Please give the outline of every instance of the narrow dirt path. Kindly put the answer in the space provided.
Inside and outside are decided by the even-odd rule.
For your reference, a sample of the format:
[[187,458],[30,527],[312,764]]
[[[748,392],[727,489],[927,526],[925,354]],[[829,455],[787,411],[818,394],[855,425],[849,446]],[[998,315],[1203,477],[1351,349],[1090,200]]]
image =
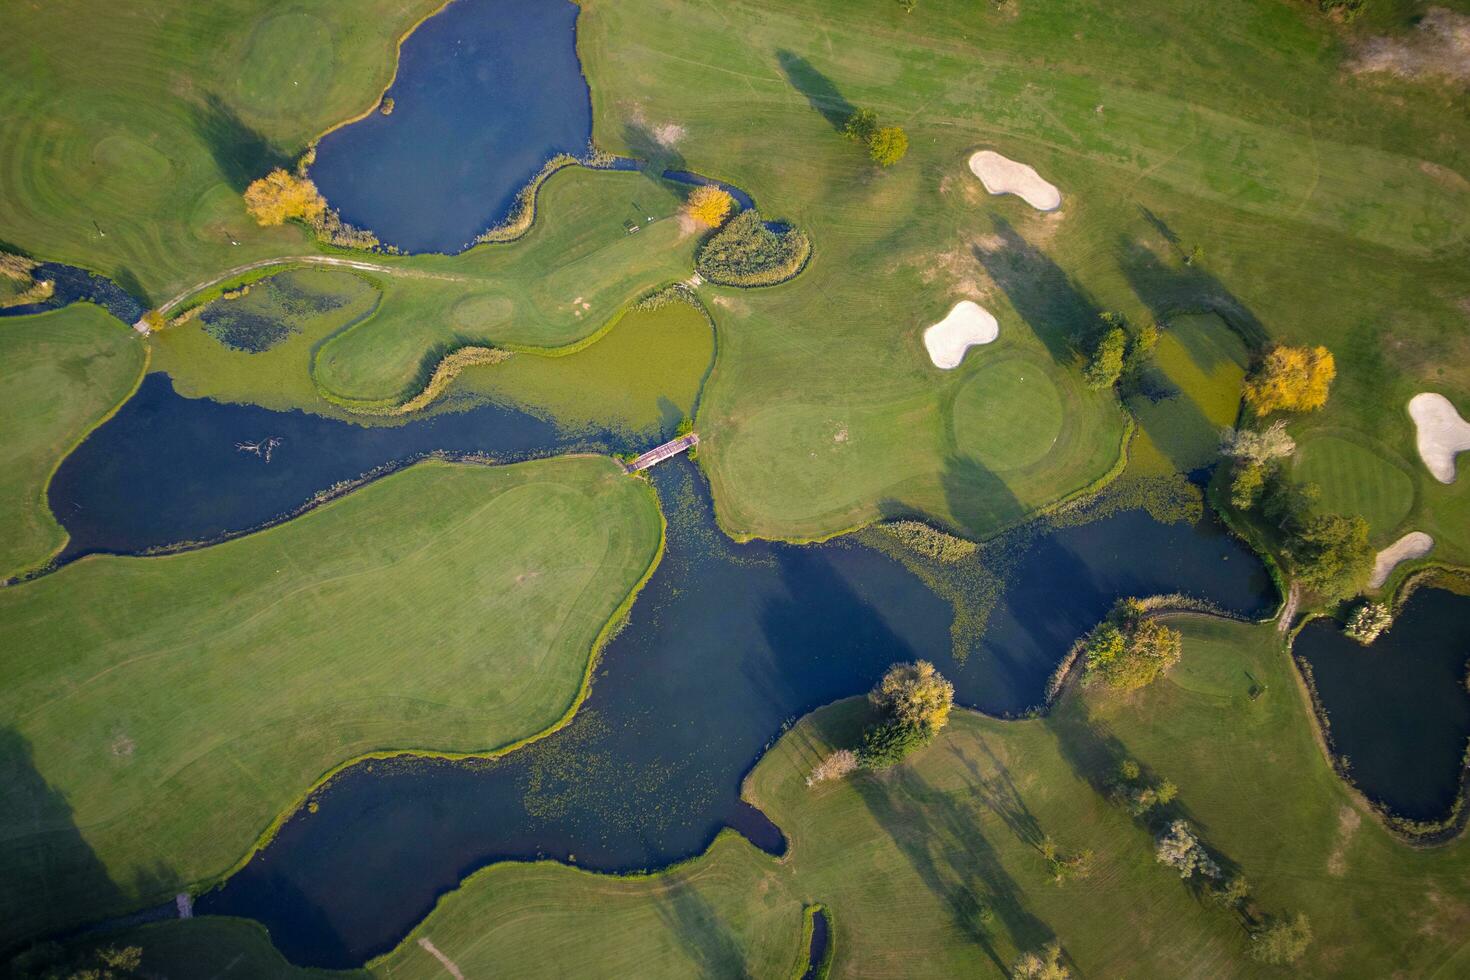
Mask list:
[[464,975],[456,964],[426,937],[421,937],[417,941],[422,948],[437,959],[448,973],[457,980],[465,980]]
[[1293,582],[1290,586],[1286,602],[1277,620],[1277,629],[1279,634],[1285,635],[1289,630],[1300,602],[1300,589],[1297,583]]
[[426,272],[421,270],[339,257],[316,255],[298,255],[277,257],[260,260],[234,267],[190,287],[173,296],[157,307],[157,311],[165,316],[189,297],[221,282],[246,273],[274,265],[289,264],[319,265],[377,272],[409,278],[432,279],[447,281],[468,281],[467,277],[451,274]]

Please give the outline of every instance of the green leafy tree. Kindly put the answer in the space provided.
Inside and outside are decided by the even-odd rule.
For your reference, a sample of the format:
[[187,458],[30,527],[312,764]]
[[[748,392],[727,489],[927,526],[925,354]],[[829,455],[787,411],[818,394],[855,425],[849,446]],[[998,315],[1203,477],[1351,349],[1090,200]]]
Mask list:
[[858,757],[863,768],[878,770],[887,769],[900,762],[910,754],[932,741],[935,732],[926,728],[905,723],[895,718],[889,718],[870,725],[864,730]]
[[1286,965],[1296,962],[1305,952],[1313,938],[1309,920],[1303,912],[1291,918],[1275,917],[1251,936],[1250,950],[1252,957],[1261,962],[1274,965]]
[[936,732],[946,725],[953,701],[954,686],[938,672],[932,663],[922,660],[912,663],[893,664],[869,694],[870,703],[887,715],[908,726],[927,729]]
[[909,141],[905,131],[896,125],[877,129],[868,141],[869,157],[882,168],[892,167],[906,155]]
[[1265,488],[1268,470],[1264,464],[1252,462],[1237,467],[1232,476],[1231,489],[1231,503],[1238,510],[1245,511],[1253,509],[1260,500]]
[[1182,651],[1182,637],[1179,632],[1146,615],[1144,607],[1135,599],[1126,599],[1119,602],[1107,619],[1095,629],[1084,643],[1085,673],[1088,678],[1101,680],[1105,685],[1116,690],[1133,690],[1146,686],[1178,662]]
[[872,138],[878,127],[877,113],[872,109],[858,108],[848,117],[843,131],[846,138],[853,141],[867,144]]
[[1293,572],[1304,585],[1325,596],[1332,598],[1345,598],[1361,593],[1373,568],[1375,553],[1368,540],[1368,525],[1362,517],[1355,515],[1326,514],[1310,518],[1286,541],[1286,552]]
[[1104,390],[1116,384],[1123,372],[1127,340],[1126,332],[1120,327],[1115,326],[1105,332],[1095,348],[1083,373],[1086,386],[1093,390]]

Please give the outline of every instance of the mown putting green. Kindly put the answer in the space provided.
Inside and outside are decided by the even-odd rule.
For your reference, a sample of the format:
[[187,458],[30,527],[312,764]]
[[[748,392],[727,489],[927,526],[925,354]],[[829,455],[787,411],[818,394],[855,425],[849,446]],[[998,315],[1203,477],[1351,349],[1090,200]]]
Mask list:
[[88,304],[77,304],[51,313],[0,320],[0,402],[5,408],[0,414],[0,580],[42,565],[64,546],[68,537],[51,512],[45,496],[49,480],[65,455],[100,421],[127,398],[141,378],[147,359],[146,348],[136,335],[101,308]]
[[952,409],[955,438],[959,451],[974,458],[991,471],[1006,472],[1036,463],[1051,452],[1065,423],[1061,398],[1045,367],[1037,362],[1019,357],[987,364],[966,381],[957,394]]
[[1374,539],[1388,541],[1414,505],[1414,484],[1412,479],[1397,466],[1358,442],[1329,435],[1313,435],[1302,442],[1293,463],[1292,475],[1299,483],[1315,483],[1322,491],[1314,506],[1319,512],[1361,515],[1369,523]]
[[365,752],[389,748],[483,752],[540,732],[561,719],[578,698],[594,640],[648,570],[661,544],[661,521],[652,492],[607,459],[582,456],[495,468],[427,461],[283,525],[200,551],[155,558],[92,557],[0,594],[0,724],[4,730],[0,774],[9,802],[0,817],[0,943],[153,903],[228,869],[267,826],[329,768]]
[[[434,978],[445,968],[419,941],[426,940],[466,976],[500,975],[515,968],[538,975],[585,975],[634,969],[642,976],[783,975],[798,958],[803,904],[818,899],[833,911],[838,939],[834,975],[1003,975],[1018,954],[1057,937],[1080,975],[1228,977],[1262,975],[1263,967],[1248,958],[1246,934],[1237,916],[1196,898],[1176,872],[1156,862],[1151,834],[1100,792],[1126,758],[1179,785],[1179,805],[1217,855],[1238,865],[1262,914],[1308,914],[1315,939],[1295,971],[1306,976],[1458,975],[1470,960],[1458,926],[1470,905],[1470,841],[1422,851],[1402,845],[1354,802],[1315,744],[1307,707],[1273,628],[1182,616],[1185,657],[1169,676],[1134,697],[1074,687],[1047,719],[1007,722],[959,711],[937,742],[894,771],[808,788],[803,779],[821,755],[854,739],[868,709],[856,698],[816,712],[783,736],[749,776],[748,792],[790,836],[791,855],[777,862],[737,838],[720,838],[708,853],[667,874],[644,878],[607,878],[552,864],[494,866],[471,877],[391,953],[369,965],[373,975]],[[125,938],[143,945],[147,965],[163,973],[197,955],[217,959],[224,943],[264,975],[292,975],[254,924],[195,920],[138,929]],[[1039,849],[1048,836],[1066,853],[1093,849],[1093,872],[1088,877],[1055,884]]]

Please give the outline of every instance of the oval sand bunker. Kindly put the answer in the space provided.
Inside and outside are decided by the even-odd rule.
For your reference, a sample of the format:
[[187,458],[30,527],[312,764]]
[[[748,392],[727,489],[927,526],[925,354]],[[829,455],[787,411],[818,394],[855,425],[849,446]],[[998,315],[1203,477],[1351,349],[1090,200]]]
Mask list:
[[1391,545],[1376,554],[1374,568],[1369,581],[1370,588],[1379,588],[1385,583],[1396,566],[1402,562],[1423,557],[1433,549],[1434,541],[1429,534],[1418,531],[1411,531],[1401,537]]
[[998,322],[994,316],[972,301],[964,300],[957,303],[943,320],[927,328],[923,336],[924,344],[934,364],[940,368],[948,370],[959,366],[967,349],[972,346],[991,343],[998,335]]
[[1040,177],[1035,169],[989,150],[975,152],[969,159],[969,166],[991,195],[1016,194],[1037,210],[1046,211],[1056,210],[1061,204],[1061,194],[1054,185]]
[[1443,484],[1453,483],[1456,478],[1456,454],[1470,449],[1470,423],[1464,420],[1451,402],[1443,395],[1425,392],[1414,396],[1408,404],[1408,411],[1416,426],[1417,448],[1422,460],[1435,478]]

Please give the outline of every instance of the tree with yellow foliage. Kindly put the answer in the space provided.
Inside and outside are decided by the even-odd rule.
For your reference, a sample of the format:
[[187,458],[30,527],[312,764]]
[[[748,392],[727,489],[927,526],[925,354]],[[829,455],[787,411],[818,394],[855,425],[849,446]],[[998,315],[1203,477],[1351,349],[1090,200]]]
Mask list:
[[1332,354],[1324,347],[1307,348],[1278,345],[1269,351],[1261,365],[1246,382],[1244,391],[1245,399],[1259,417],[1277,410],[1310,411],[1323,407],[1328,399],[1330,386],[1335,377],[1335,362]]
[[721,225],[732,208],[734,203],[732,195],[717,186],[709,185],[701,185],[692,192],[686,201],[684,207],[685,212],[697,222],[711,228],[716,228]]
[[952,706],[954,690],[953,685],[938,672],[932,663],[922,660],[916,662],[893,664],[869,694],[870,703],[903,724],[936,732],[946,724]]
[[326,209],[326,203],[313,182],[305,177],[299,177],[279,168],[251,183],[244,192],[244,199],[249,212],[261,226],[279,225],[288,219],[298,218],[310,222],[320,219]]

